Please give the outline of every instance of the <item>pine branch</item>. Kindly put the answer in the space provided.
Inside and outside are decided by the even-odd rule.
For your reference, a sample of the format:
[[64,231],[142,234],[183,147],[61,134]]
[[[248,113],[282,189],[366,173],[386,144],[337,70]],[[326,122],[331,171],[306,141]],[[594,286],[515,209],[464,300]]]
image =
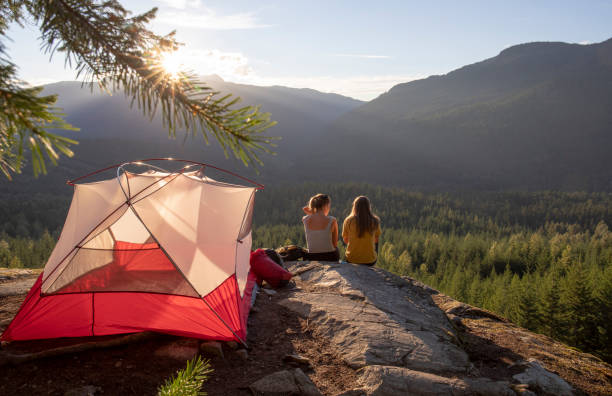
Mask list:
[[168,128],[170,136],[175,136],[177,131],[183,129],[189,134],[201,133],[208,144],[210,134],[216,138],[227,154],[229,150],[245,164],[260,163],[256,152],[269,152],[274,139],[263,135],[264,130],[273,125],[268,114],[260,112],[258,108],[250,106],[233,108],[240,100],[229,95],[222,96],[190,73],[182,73],[177,77],[171,75],[164,70],[162,63],[165,54],[175,51],[181,44],[174,39],[174,32],[164,36],[158,36],[144,27],[155,17],[156,9],[130,18],[127,11],[116,1],[99,2],[76,0],[45,0],[32,4],[31,11],[39,22],[46,51],[52,55],[57,51],[64,52],[67,60],[89,84],[97,83],[107,91],[121,89],[127,94],[143,113],[152,117],[160,107],[164,126]]
[[49,132],[49,129],[77,130],[65,122],[59,109],[55,107],[56,95],[39,96],[43,88],[32,88],[17,79],[15,66],[4,55],[4,47],[0,42],[0,171],[10,180],[12,173],[20,173],[24,158],[24,152],[26,148],[31,154],[33,169],[36,176],[41,173],[46,173],[45,157],[55,165],[61,153],[67,156],[73,156],[69,146],[78,142]]
[[158,389],[158,396],[205,396],[207,393],[201,390],[202,385],[208,380],[208,377],[213,371],[208,360],[203,361],[199,355],[190,361],[188,361],[185,368],[177,372],[176,376],[169,379]]

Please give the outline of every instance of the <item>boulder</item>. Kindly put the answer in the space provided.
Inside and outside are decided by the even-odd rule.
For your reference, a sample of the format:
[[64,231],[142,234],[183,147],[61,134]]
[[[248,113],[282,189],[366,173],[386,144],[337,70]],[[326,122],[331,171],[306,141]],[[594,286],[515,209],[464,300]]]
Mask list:
[[574,394],[571,386],[559,376],[546,370],[541,364],[541,363],[534,359],[529,359],[526,365],[526,370],[523,372],[513,376],[514,380],[522,384],[528,384],[531,389],[536,391],[537,394],[553,395],[566,396]]
[[190,360],[197,356],[199,351],[198,344],[198,340],[194,339],[184,339],[172,342],[157,349],[154,353],[157,356],[164,357],[168,357],[173,359],[187,361],[185,360]]
[[211,357],[217,357],[224,358],[224,355],[221,343],[216,341],[204,341],[200,346],[200,351],[205,355]]
[[254,395],[259,396],[321,396],[320,392],[308,377],[299,368],[292,370],[283,370],[269,375],[253,383],[250,388]]

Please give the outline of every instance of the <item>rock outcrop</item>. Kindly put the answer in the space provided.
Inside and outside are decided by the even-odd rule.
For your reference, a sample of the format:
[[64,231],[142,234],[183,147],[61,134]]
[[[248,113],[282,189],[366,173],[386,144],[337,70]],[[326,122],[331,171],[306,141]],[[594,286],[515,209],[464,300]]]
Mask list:
[[0,297],[22,295],[28,292],[36,280],[34,276],[39,274],[43,269],[18,269],[0,268],[0,283],[2,283],[2,287],[0,287]]
[[417,289],[407,294],[402,288],[409,287],[407,283],[379,269],[347,264],[327,264],[311,263],[309,269],[298,276],[300,286],[281,304],[313,322],[340,349],[346,363],[356,369],[372,365],[382,365],[395,366],[434,373],[450,372],[455,373],[466,373],[469,367],[468,355],[457,346],[458,341],[453,329],[443,312],[434,305],[430,296]]
[[540,363],[533,359],[531,359],[526,365],[526,369],[524,372],[514,375],[514,379],[521,383],[526,384],[530,387],[542,393],[559,396],[567,396],[572,394],[572,388],[560,377],[544,369]]
[[[458,332],[446,313],[437,306],[432,296],[438,292],[420,283],[393,275],[381,269],[344,263],[292,262],[287,265],[294,275],[295,286],[278,302],[308,321],[318,334],[329,339],[346,364],[357,371],[358,380],[353,389],[345,391],[342,395],[374,395],[378,396],[404,394],[411,395],[513,395],[533,391],[542,394],[542,385],[530,379],[529,370],[541,369],[540,378],[546,373],[562,382],[557,384],[565,394],[571,394],[572,388],[560,378],[536,363],[525,369],[524,378],[516,375],[514,380],[498,380],[485,377],[474,367],[462,345]],[[451,307],[457,313],[476,308],[464,304]],[[492,313],[483,312],[490,316],[495,317]]]

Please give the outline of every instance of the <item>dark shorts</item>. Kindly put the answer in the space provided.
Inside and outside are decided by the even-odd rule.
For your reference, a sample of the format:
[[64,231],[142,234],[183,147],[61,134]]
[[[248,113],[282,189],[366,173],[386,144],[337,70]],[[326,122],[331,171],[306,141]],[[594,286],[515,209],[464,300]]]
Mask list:
[[[363,265],[368,266],[373,266],[375,265],[377,261],[375,261],[371,263],[352,263],[353,264]],[[347,260],[348,263],[351,263],[351,262]]]
[[337,248],[333,251],[329,252],[314,253],[306,252],[304,255],[304,260],[315,261],[339,261],[340,258],[338,249]]

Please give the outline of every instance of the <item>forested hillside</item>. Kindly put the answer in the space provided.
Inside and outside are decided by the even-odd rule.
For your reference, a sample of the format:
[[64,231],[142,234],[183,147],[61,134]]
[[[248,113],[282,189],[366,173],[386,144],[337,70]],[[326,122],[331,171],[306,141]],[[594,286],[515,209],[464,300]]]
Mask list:
[[338,155],[337,148],[351,155],[344,158],[342,172],[332,173],[339,180],[362,180],[374,183],[439,186],[445,188],[480,188],[545,189],[610,191],[612,187],[612,101],[612,39],[600,43],[587,45],[547,42],[521,44],[503,50],[496,56],[441,75],[397,85],[388,92],[342,116],[329,131],[328,150],[323,150],[313,160],[331,167]]
[[[307,184],[267,187],[256,196],[254,247],[276,247],[289,244],[305,245],[301,220],[301,208],[312,194],[324,191],[332,196],[332,214],[341,222],[348,213],[352,199],[364,193],[371,198],[375,211],[382,219],[383,231],[378,265],[399,274],[412,276],[462,301],[494,311],[531,330],[543,333],[612,361],[612,234],[608,226],[612,224],[612,195],[604,193],[506,192],[423,193],[361,184]],[[70,198],[33,195],[27,199],[3,195],[0,204],[0,266],[38,267],[43,265],[60,231]]]

